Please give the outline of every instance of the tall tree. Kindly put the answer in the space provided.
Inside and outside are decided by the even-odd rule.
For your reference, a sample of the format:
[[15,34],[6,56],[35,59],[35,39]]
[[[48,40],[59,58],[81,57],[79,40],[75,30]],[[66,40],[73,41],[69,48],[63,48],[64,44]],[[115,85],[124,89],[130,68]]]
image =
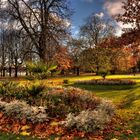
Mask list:
[[124,11],[124,13],[123,14],[119,14],[117,17],[117,21],[124,23],[122,24],[127,24],[132,25],[128,28],[125,28],[124,31],[125,31],[123,35],[122,36],[122,43],[127,45],[129,44],[138,43],[139,45],[140,41],[139,42],[140,34],[140,4],[139,0],[125,0],[127,1],[123,2],[123,7],[122,7]]
[[123,2],[123,6],[122,8],[124,9],[124,13],[119,15],[118,16],[118,20],[124,23],[125,24],[131,24],[131,28],[129,29],[136,29],[140,30],[140,4],[139,0],[127,0]]
[[85,49],[81,54],[81,58],[83,63],[83,67],[84,65],[87,69],[88,70],[92,70],[98,74],[100,72],[107,72],[111,70],[111,65],[110,60],[109,49],[104,47],[94,47],[96,48],[91,48]]
[[117,19],[118,21],[124,23],[122,24],[127,24],[132,25],[128,28],[126,28],[125,27],[124,32],[121,37],[120,40],[123,45],[126,45],[132,48],[132,51],[133,57],[136,61],[136,64],[139,58],[140,51],[139,47],[140,43],[140,4],[139,0],[125,0],[127,1],[123,2],[123,7],[122,7],[124,11],[124,13],[123,14],[119,14],[117,17]]
[[[23,33],[18,30],[12,29],[10,30],[9,31],[7,37],[7,47],[8,53],[7,51],[7,56],[9,56],[8,60],[10,65],[10,62],[11,64],[11,65],[14,69],[15,73],[14,71],[14,76],[17,77],[18,75],[18,71],[20,67],[24,68],[23,67],[22,65],[25,59],[28,55],[27,54],[32,51],[31,48],[30,44],[28,43],[30,43],[27,38],[22,38],[21,35]],[[11,58],[11,62],[10,61]],[[9,70],[10,72],[10,69]]]
[[69,23],[69,18],[71,13],[68,5],[69,5],[67,0],[7,0],[2,3],[4,4],[1,11],[4,12],[4,10],[8,16],[9,14],[9,18],[13,19],[13,23],[17,22],[17,24],[18,28],[22,29],[25,33],[31,40],[35,47],[38,52],[40,59],[45,62],[45,60],[47,60],[48,55],[46,50],[48,46],[52,45],[52,43],[58,46],[61,45],[64,39],[67,35],[69,32],[69,27],[68,29]]
[[0,58],[1,66],[0,64],[1,76],[3,76],[4,77],[6,73],[6,56],[7,58],[6,53],[7,50],[5,41],[7,32],[5,28],[4,30],[3,26],[5,25],[1,24],[1,28],[0,41]]
[[83,49],[85,45],[82,45],[86,42],[84,42],[79,38],[75,39],[77,38],[71,38],[69,42],[68,43],[69,49],[71,56],[71,57],[73,61],[73,73],[77,75],[77,77],[80,73],[81,63],[82,65],[80,55],[83,50]]
[[81,36],[85,41],[88,47],[91,47],[96,46],[105,38],[106,38],[111,35],[114,34],[114,30],[112,22],[108,20],[106,20],[102,17],[96,14],[91,14],[85,21],[85,22],[82,27],[81,25],[80,32]]

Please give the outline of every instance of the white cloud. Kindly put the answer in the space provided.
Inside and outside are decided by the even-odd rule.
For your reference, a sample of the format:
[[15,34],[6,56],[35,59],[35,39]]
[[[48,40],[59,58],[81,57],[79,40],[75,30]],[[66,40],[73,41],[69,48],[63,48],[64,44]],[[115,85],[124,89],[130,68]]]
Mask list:
[[118,26],[116,29],[116,34],[117,36],[121,36],[121,35],[123,32],[123,30],[121,29],[132,28],[135,26],[132,24],[124,24],[121,22],[117,22],[117,26]]
[[63,23],[66,27],[70,27],[71,26],[71,22],[68,20],[63,20]]
[[104,13],[102,11],[101,13],[97,13],[96,15],[97,17],[102,18],[104,17]]
[[119,27],[124,28],[133,28],[133,25],[131,24],[123,24],[122,22],[118,22]]
[[123,5],[123,3],[121,3],[125,0],[116,0],[112,1],[110,0],[106,0],[105,5],[104,3],[104,8],[110,16],[115,16],[115,15],[123,13],[124,11],[122,7]]
[[76,26],[72,25],[71,28],[72,30],[76,29]]
[[72,35],[73,37],[77,37],[79,34],[79,30],[74,30],[73,32],[72,30]]
[[[124,12],[123,7],[122,9],[123,3],[121,3],[125,0],[106,0],[105,5],[104,3],[104,8],[106,11],[108,15],[112,17],[113,16],[115,16],[119,14],[123,14]],[[116,22],[117,25],[116,30],[116,34],[117,36],[121,36],[122,32],[123,34],[123,29],[128,28],[133,28],[133,25],[131,24],[124,24],[121,22]]]
[[119,26],[118,28],[117,26],[115,35],[119,37],[121,36],[123,32],[121,28]]

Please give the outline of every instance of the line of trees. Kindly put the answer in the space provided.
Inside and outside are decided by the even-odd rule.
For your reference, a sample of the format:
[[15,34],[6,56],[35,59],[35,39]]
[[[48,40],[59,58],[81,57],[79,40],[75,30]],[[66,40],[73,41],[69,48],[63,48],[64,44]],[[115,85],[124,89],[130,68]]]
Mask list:
[[62,50],[62,49],[70,34],[69,26],[70,26],[69,22],[71,11],[68,5],[69,5],[68,0],[13,0],[5,0],[0,3],[1,7],[0,11],[1,23],[1,52],[1,70],[2,76],[5,76],[5,71],[9,66],[9,74],[11,77],[11,67],[14,67],[15,71],[15,77],[17,77],[17,72],[19,67],[23,64],[23,68],[24,66],[23,62],[28,61],[32,61],[37,59],[45,63],[52,61],[54,61],[54,57],[58,50]]
[[75,74],[79,75],[81,70],[85,72],[88,71],[93,71],[97,73],[104,72],[110,72],[114,73],[117,71],[127,71],[131,69],[135,69],[140,60],[139,56],[140,19],[140,3],[136,0],[128,0],[125,2],[123,7],[125,12],[121,15],[117,15],[117,21],[121,21],[125,24],[131,23],[133,25],[131,29],[126,29],[124,33],[121,37],[115,37],[115,23],[111,20],[106,20],[105,18],[93,13],[86,19],[80,29],[78,38],[73,38],[70,33],[70,18],[72,14],[72,11],[68,0],[2,0],[0,3],[0,17],[1,21],[0,26],[0,66],[1,76],[5,76],[7,72],[11,77],[14,69],[14,76],[17,77],[19,70],[26,72],[26,62],[40,62],[46,65],[56,64],[62,75],[66,70],[70,70]]

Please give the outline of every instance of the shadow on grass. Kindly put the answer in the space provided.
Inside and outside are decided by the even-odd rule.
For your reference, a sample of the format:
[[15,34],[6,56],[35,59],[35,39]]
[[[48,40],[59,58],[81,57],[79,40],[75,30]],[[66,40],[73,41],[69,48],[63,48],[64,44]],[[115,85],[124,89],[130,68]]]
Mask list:
[[139,95],[133,92],[131,92],[123,98],[121,106],[123,107],[121,108],[133,108],[131,107],[139,108],[140,110],[140,93]]
[[69,85],[66,86],[72,86],[78,88],[79,88],[93,92],[93,94],[97,94],[95,95],[105,98],[110,99],[114,102],[118,104],[120,104],[121,103],[123,98],[129,94],[127,93],[131,93],[135,91],[135,86],[137,85],[121,85],[123,86],[118,85],[114,86],[115,85],[84,85],[76,84],[73,84]]
[[76,84],[72,84],[67,86],[71,86],[81,88],[87,90],[94,91],[98,91],[96,90],[101,91],[105,91],[120,90],[128,90],[136,88],[136,86],[134,85],[90,85]]

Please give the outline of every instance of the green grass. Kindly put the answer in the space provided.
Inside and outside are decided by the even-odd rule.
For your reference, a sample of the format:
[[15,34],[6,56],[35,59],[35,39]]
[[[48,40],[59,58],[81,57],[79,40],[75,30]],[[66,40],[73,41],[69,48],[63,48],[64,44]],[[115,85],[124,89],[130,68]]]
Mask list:
[[12,134],[0,133],[0,140],[40,140],[38,138],[34,138],[29,136],[25,136]]
[[[29,136],[18,135],[10,133],[5,134],[7,133],[1,133],[0,131],[0,140],[41,140],[38,138],[37,138]],[[42,140],[55,140],[56,136],[54,135],[50,136],[50,137],[46,139],[47,138],[41,138],[41,139]],[[58,137],[57,136],[57,138],[58,138]]]

